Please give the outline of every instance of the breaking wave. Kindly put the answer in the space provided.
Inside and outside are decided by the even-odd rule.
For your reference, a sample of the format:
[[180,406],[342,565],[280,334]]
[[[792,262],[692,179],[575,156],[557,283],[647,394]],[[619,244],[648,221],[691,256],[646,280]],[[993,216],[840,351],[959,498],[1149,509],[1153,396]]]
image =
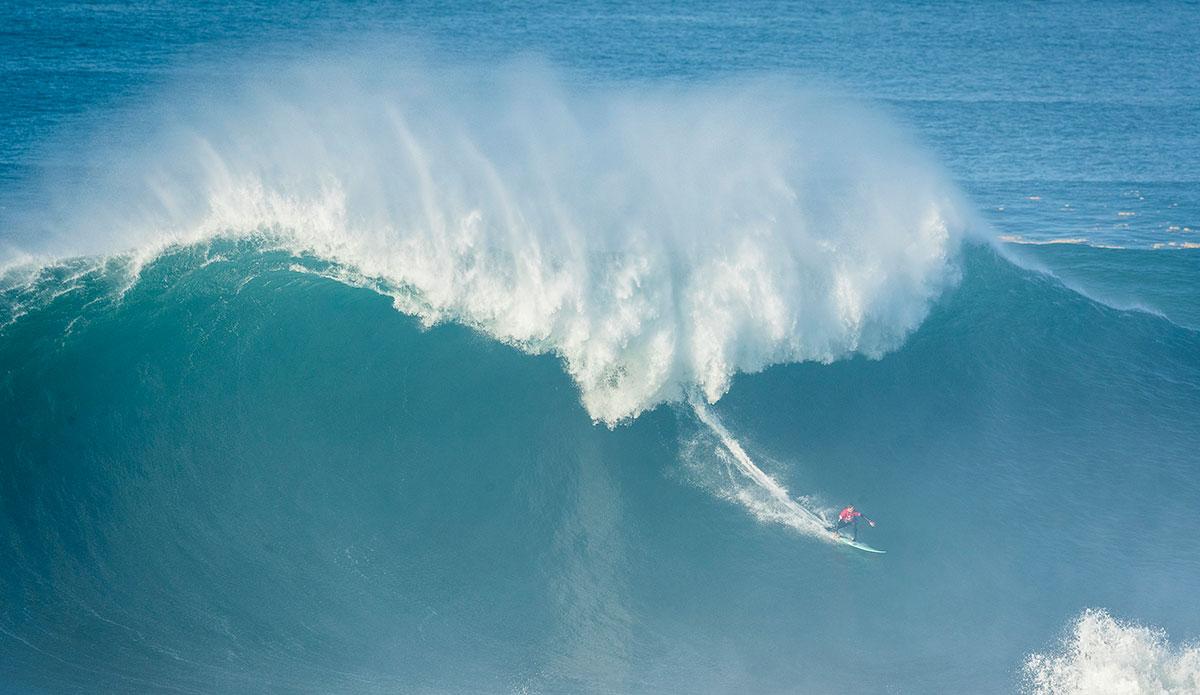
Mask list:
[[560,355],[593,419],[613,425],[698,387],[710,403],[726,392],[733,375],[793,361],[829,362],[854,354],[877,357],[895,348],[921,323],[933,301],[958,278],[959,246],[968,224],[958,193],[936,165],[885,120],[842,99],[781,80],[763,79],[700,86],[572,88],[548,71],[536,67],[436,71],[398,68],[385,80],[359,67],[325,65],[253,78],[220,109],[181,108],[163,120],[175,123],[112,167],[109,186],[70,199],[83,214],[57,216],[51,242],[20,254],[133,254],[136,266],[164,250],[219,237],[251,237],[332,262],[332,276],[389,293],[399,309],[429,324],[457,321],[528,352]]

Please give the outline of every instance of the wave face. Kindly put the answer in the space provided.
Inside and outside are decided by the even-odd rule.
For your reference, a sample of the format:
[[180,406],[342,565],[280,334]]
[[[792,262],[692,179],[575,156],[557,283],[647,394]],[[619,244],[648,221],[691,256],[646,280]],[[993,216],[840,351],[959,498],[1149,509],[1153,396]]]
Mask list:
[[[962,277],[903,346],[882,358],[785,365],[740,377],[716,406],[658,408],[617,429],[596,426],[559,358],[522,353],[454,322],[432,327],[396,311],[387,294],[337,281],[330,262],[262,240],[217,239],[168,251],[141,265],[119,259],[65,262],[6,280],[5,306],[15,307],[0,338],[3,460],[2,676],[17,692],[341,692],[778,691],[798,682],[808,688],[1014,688],[1023,655],[1080,605],[1134,606],[1154,624],[1182,630],[1194,620],[1198,551],[1182,509],[1199,494],[1193,474],[1200,367],[1195,333],[1152,315],[1098,305],[1038,273],[1019,270],[987,247],[966,246]],[[890,552],[883,563],[810,538],[806,518],[827,516],[849,497],[880,524],[865,538]]]

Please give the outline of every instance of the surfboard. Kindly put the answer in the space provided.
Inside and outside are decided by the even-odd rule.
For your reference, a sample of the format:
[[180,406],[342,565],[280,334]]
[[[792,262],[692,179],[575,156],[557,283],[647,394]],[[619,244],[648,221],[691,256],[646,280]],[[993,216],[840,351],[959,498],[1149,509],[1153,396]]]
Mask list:
[[836,542],[868,552],[873,553],[886,554],[887,551],[874,548],[868,545],[852,540],[848,537],[840,536],[835,536],[834,539]]

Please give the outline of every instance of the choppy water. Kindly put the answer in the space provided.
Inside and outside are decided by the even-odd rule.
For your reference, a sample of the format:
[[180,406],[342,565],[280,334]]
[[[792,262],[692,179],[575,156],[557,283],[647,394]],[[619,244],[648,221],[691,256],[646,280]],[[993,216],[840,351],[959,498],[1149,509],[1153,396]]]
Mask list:
[[[40,5],[13,3],[2,9],[0,142],[0,689],[13,692],[889,692],[1186,693],[1200,690],[1200,540],[1196,540],[1200,396],[1200,212],[1196,4],[1095,4],[631,5]],[[828,542],[821,525],[850,501],[879,523],[861,536],[889,553],[874,557]]]

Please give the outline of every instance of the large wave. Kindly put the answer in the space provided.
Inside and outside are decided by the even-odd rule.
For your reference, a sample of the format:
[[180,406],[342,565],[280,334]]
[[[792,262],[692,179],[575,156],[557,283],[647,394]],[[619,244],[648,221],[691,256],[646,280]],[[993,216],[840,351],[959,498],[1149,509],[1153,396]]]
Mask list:
[[108,184],[70,203],[84,214],[56,217],[61,232],[39,252],[63,255],[136,250],[144,259],[169,246],[221,236],[255,236],[334,262],[338,278],[388,292],[399,309],[432,324],[455,320],[532,353],[551,352],[562,357],[591,417],[612,425],[698,387],[711,402],[727,391],[732,375],[786,362],[831,361],[853,354],[879,356],[894,348],[923,320],[933,300],[958,277],[958,246],[968,222],[954,185],[896,127],[845,100],[780,79],[757,78],[699,86],[574,88],[544,69],[516,64],[494,69],[396,69],[379,78],[379,66],[345,65],[274,71],[248,80],[218,107],[179,107],[162,119],[173,124],[107,168]]

